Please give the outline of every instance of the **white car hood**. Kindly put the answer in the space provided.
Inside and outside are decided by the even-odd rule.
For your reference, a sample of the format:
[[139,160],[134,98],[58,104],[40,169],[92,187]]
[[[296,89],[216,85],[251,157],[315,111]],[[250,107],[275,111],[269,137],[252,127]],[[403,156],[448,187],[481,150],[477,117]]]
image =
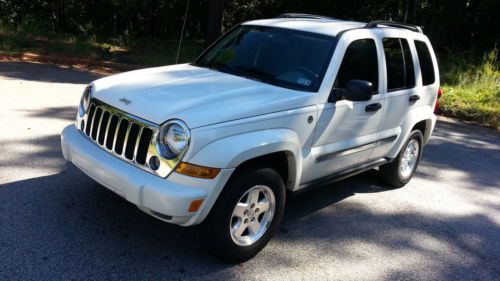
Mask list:
[[154,123],[160,124],[170,119],[175,118],[185,121],[190,128],[194,128],[207,125],[275,112],[297,108],[313,104],[315,93],[295,91],[244,78],[186,64],[152,68],[128,72],[100,79],[93,82],[95,89],[93,97],[119,109]]

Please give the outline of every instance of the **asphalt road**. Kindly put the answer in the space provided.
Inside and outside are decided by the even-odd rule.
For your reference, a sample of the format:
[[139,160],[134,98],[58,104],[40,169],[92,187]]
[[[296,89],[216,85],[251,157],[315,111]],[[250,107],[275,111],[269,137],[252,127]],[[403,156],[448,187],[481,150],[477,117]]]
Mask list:
[[62,158],[59,134],[62,128],[73,121],[84,84],[99,76],[73,69],[39,64],[0,62],[0,280],[312,280],[500,280],[500,134],[492,130],[441,119],[429,144],[425,147],[422,163],[415,178],[404,188],[389,191],[373,172],[369,172],[289,200],[281,230],[264,250],[251,261],[238,265],[222,263],[205,253],[197,239],[197,229],[169,225],[146,215],[132,205],[96,183]]

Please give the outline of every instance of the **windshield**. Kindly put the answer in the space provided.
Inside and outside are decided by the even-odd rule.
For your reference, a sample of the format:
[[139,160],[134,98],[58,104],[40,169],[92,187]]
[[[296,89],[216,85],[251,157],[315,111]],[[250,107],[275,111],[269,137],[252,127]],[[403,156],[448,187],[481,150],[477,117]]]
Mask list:
[[220,39],[197,59],[195,65],[209,68],[286,88],[305,91],[317,91],[321,83],[332,54],[335,43],[335,37],[288,29],[269,27],[242,25],[235,28]]

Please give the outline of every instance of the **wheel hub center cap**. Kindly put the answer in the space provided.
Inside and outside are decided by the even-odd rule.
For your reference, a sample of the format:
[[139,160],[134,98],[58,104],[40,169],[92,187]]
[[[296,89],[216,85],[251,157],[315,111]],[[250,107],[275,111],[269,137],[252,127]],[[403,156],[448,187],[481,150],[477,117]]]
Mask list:
[[255,216],[255,211],[253,210],[249,210],[249,217],[252,218]]

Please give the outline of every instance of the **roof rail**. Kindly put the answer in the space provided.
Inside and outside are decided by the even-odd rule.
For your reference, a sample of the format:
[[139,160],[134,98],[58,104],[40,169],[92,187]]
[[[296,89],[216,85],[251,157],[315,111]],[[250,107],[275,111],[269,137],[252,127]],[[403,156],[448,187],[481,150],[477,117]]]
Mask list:
[[378,25],[382,25],[390,27],[402,28],[405,29],[420,33],[423,33],[421,27],[413,25],[403,23],[388,21],[371,21],[365,25],[365,28],[375,28],[380,26]]
[[295,18],[314,19],[326,19],[333,20],[334,18],[323,16],[309,14],[297,13],[285,13],[277,16],[275,17],[278,18]]

